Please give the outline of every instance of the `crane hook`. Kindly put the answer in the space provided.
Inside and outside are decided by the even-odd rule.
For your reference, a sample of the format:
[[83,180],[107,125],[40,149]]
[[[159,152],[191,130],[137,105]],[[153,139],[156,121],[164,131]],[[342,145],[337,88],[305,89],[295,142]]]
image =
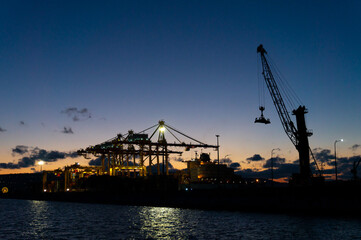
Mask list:
[[264,117],[263,112],[265,109],[263,106],[260,106],[259,109],[261,111],[261,115],[258,119],[257,117],[254,122],[257,123],[262,123],[267,124],[271,123],[269,118],[267,119]]

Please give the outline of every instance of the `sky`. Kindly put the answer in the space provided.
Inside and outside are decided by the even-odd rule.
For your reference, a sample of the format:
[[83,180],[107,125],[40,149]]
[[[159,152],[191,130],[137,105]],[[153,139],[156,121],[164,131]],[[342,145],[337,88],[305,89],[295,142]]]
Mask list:
[[[2,2],[0,12],[0,174],[39,171],[38,160],[46,160],[43,169],[50,170],[77,162],[85,166],[90,160],[74,156],[73,151],[103,142],[129,130],[140,131],[155,124],[161,120],[200,141],[216,145],[216,134],[220,135],[220,158],[229,164],[236,163],[240,165],[237,169],[247,176],[268,175],[272,148],[278,163],[279,177],[289,176],[297,169],[298,153],[284,132],[269,93],[265,90],[265,116],[273,122],[268,125],[254,124],[254,119],[260,116],[258,90],[260,62],[256,49],[262,43],[269,56],[309,111],[306,116],[307,126],[314,134],[310,139],[310,145],[327,173],[331,174],[335,140],[343,138],[344,142],[337,142],[337,156],[340,160],[340,174],[347,178],[353,162],[361,153],[360,121],[361,117],[361,58],[361,3],[356,1],[183,1],[14,1]],[[184,153],[181,159],[188,160],[195,155],[194,151]],[[173,165],[180,169],[186,166],[173,158]],[[216,151],[203,149],[216,159]]]

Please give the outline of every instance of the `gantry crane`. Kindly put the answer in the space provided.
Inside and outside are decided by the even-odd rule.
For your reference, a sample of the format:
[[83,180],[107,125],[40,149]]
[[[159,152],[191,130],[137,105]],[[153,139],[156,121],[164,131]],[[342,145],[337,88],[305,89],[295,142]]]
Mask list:
[[[310,149],[309,144],[308,137],[312,135],[312,132],[308,131],[306,125],[305,119],[305,115],[307,111],[306,107],[301,105],[296,109],[292,111],[292,114],[296,116],[297,128],[292,121],[281,94],[274,77],[271,71],[271,69],[266,57],[267,52],[262,45],[258,45],[257,51],[260,55],[262,63],[262,73],[268,89],[269,91],[285,132],[299,153],[300,173],[293,176],[294,180],[300,183],[309,183],[311,179],[312,175],[310,167]],[[265,119],[263,116],[263,110],[265,109],[260,107],[261,113],[261,117],[256,119],[255,123],[269,123],[269,119]]]
[[[182,154],[182,151],[173,150],[170,148],[183,148],[187,151],[197,148],[212,148],[218,150],[220,145],[209,145],[195,139],[168,125],[161,119],[158,123],[142,131],[137,133],[130,129],[126,135],[119,134],[115,137],[102,143],[82,149],[78,150],[77,153],[87,158],[90,153],[97,157],[101,157],[101,166],[100,173],[112,176],[116,176],[118,175],[130,177],[131,176],[135,177],[140,176],[140,177],[152,175],[152,166],[156,166],[157,171],[156,175],[169,175],[168,168],[170,154]],[[171,143],[166,140],[165,135],[165,131],[171,134],[178,142]],[[180,135],[193,142],[187,143],[181,141],[179,135]],[[154,129],[150,137],[146,132],[153,129]],[[152,138],[154,138],[158,135],[157,141],[153,141]],[[105,158],[108,159],[106,167]],[[148,167],[146,166],[146,162],[148,162]],[[162,164],[162,170],[159,168]],[[177,138],[176,134],[179,134]]]

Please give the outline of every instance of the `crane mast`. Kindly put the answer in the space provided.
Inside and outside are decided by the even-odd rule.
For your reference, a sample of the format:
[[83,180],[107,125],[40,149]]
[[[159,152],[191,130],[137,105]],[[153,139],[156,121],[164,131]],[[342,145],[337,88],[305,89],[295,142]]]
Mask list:
[[304,116],[307,112],[306,106],[300,106],[296,109],[292,111],[292,114],[296,116],[297,129],[292,121],[276,82],[274,78],[266,57],[265,54],[268,54],[261,44],[257,49],[257,53],[261,53],[260,54],[262,65],[262,73],[268,89],[282,124],[284,130],[287,135],[299,153],[300,173],[295,180],[298,182],[309,182],[312,175],[311,173],[310,166],[309,146],[308,137],[312,135],[306,128],[305,116]]

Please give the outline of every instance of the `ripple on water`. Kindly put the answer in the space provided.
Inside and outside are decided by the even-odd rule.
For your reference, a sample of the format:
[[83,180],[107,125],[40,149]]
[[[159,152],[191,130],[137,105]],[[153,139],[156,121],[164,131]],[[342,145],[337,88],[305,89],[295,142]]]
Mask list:
[[0,234],[0,239],[140,239],[273,239],[358,239],[361,235],[361,222],[354,219],[333,219],[260,214],[219,211],[208,211],[173,208],[125,206],[111,205],[53,202],[20,200],[0,199],[0,219],[1,223]]

